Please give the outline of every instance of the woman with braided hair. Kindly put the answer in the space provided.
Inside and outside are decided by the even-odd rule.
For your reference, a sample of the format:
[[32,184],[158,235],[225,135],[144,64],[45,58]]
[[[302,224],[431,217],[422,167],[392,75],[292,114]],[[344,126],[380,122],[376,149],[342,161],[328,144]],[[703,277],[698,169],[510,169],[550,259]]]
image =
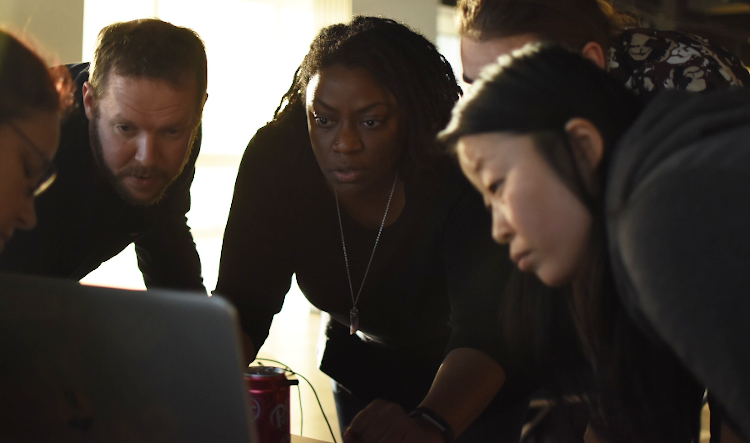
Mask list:
[[488,214],[452,159],[442,156],[434,136],[447,124],[452,107],[461,93],[448,63],[425,38],[393,20],[359,16],[350,23],[327,27],[315,38],[271,122],[253,137],[242,159],[226,230],[216,293],[230,298],[238,309],[246,341],[246,356],[251,360],[266,339],[273,316],[280,310],[294,273],[307,300],[331,316],[320,368],[334,380],[334,393],[345,442],[421,442],[464,441],[518,441],[525,409],[523,390],[506,389],[502,397],[495,397],[501,383],[511,376],[498,345],[496,322],[499,294],[510,267],[506,250],[490,241]]

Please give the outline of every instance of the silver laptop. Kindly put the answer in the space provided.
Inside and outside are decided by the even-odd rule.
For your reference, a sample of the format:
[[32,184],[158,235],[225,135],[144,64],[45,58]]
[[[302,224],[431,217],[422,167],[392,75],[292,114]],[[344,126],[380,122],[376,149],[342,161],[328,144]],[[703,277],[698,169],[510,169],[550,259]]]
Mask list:
[[252,442],[247,388],[242,375],[243,366],[235,310],[222,298],[165,290],[133,291],[79,285],[74,282],[51,279],[0,274],[0,441],[41,442]]

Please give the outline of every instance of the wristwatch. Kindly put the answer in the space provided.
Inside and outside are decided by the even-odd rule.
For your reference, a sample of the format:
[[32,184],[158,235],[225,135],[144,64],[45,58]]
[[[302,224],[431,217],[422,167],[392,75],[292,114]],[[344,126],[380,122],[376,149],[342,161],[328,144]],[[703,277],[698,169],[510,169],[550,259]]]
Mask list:
[[419,418],[433,426],[441,432],[445,443],[454,443],[455,441],[453,430],[449,423],[433,410],[425,407],[418,407],[409,413],[409,417]]

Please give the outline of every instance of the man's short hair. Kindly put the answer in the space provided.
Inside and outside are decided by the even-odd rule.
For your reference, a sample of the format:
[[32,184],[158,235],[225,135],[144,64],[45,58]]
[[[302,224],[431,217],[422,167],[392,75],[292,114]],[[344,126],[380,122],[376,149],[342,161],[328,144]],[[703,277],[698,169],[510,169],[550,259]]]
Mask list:
[[164,80],[180,88],[191,81],[191,76],[195,80],[197,109],[199,115],[206,97],[207,83],[207,62],[204,44],[198,35],[190,29],[176,26],[158,19],[139,19],[131,21],[115,23],[104,28],[99,33],[94,58],[91,64],[89,81],[93,88],[94,96],[98,98],[104,95],[110,73],[125,76]]

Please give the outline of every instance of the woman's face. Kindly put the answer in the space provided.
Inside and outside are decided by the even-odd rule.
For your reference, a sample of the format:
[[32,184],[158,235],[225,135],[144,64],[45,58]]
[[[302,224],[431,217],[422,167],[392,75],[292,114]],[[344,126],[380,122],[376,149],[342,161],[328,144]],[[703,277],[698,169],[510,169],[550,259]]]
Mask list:
[[56,113],[38,112],[26,118],[0,123],[0,252],[16,229],[32,229],[37,222],[34,208],[34,193],[41,177],[47,172],[50,161],[56,152],[59,139],[59,119]]
[[310,81],[307,88],[306,103],[309,133],[314,154],[323,173],[331,186],[340,194],[358,195],[390,189],[396,174],[404,147],[399,110],[392,94],[363,68],[348,68],[341,65],[335,65],[320,70]]
[[498,243],[509,244],[511,258],[522,272],[534,272],[548,286],[559,286],[571,283],[581,270],[585,257],[592,221],[589,211],[569,189],[538,151],[531,136],[495,132],[464,137],[459,140],[457,151],[462,170],[475,187],[479,190],[492,214],[493,222],[492,236]]

